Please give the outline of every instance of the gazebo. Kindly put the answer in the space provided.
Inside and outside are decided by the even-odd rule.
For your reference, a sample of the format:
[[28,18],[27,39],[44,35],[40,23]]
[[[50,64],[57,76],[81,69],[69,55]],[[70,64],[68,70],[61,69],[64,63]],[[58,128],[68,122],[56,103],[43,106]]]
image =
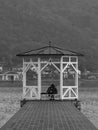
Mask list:
[[41,48],[39,48],[25,52],[16,55],[23,58],[23,99],[30,100],[37,100],[48,99],[48,97],[46,95],[42,96],[42,93],[46,92],[48,87],[53,83],[57,87],[58,93],[55,98],[61,100],[73,100],[78,99],[78,71],[79,73],[78,66],[78,58],[79,56],[83,56],[82,54],[69,50],[67,50],[60,48],[56,46],[53,46],[49,44],[49,46],[45,46]]

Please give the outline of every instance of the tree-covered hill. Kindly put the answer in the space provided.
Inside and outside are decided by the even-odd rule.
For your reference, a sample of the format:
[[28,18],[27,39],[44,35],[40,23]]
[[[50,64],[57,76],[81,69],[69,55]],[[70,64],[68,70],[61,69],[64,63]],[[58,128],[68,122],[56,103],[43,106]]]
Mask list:
[[41,46],[45,46],[50,41],[52,41],[52,44],[59,46],[66,49],[70,49],[81,52],[81,53],[85,54],[85,58],[81,60],[82,63],[81,68],[85,67],[91,70],[97,70],[98,68],[98,14],[98,0],[84,0],[86,1],[78,0],[0,0],[0,55],[1,59],[6,59],[6,58],[11,60],[15,62],[17,60],[12,60],[13,58],[14,59],[16,54],[22,51],[23,51]]

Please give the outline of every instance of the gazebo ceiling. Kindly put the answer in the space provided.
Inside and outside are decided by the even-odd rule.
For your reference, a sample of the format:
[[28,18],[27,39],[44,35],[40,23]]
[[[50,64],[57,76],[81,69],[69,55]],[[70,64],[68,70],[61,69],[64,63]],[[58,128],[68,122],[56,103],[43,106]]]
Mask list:
[[83,54],[73,51],[69,50],[66,50],[55,46],[48,45],[50,46],[44,46],[46,47],[39,48],[32,50],[31,50],[15,55],[18,56],[22,57],[27,56],[51,56],[49,55],[54,56],[64,56],[62,55],[69,56],[83,56]]

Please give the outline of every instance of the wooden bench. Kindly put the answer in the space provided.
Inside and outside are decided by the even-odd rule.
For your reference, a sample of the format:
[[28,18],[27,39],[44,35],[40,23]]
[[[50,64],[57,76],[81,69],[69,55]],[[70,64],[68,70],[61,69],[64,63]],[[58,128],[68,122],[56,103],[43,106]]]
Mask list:
[[42,92],[41,95],[48,95],[48,93],[44,92]]
[[41,95],[42,95],[47,99],[49,99],[49,95],[50,95],[50,99],[51,99],[51,95],[54,95],[54,99],[58,96],[60,95],[58,94],[49,94],[46,92],[42,92]]

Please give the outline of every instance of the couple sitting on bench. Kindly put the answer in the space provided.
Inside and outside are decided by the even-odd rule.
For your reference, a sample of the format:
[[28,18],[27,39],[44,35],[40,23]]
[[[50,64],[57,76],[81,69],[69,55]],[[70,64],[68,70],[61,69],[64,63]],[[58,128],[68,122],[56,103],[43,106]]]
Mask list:
[[54,100],[54,95],[57,94],[57,90],[54,84],[50,84],[52,85],[48,88],[47,93],[50,98],[50,100]]

